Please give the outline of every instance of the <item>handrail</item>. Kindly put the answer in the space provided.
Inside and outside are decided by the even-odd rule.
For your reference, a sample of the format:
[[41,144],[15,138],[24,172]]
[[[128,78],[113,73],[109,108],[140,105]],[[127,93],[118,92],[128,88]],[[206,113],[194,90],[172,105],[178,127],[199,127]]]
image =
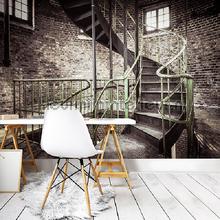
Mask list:
[[81,83],[83,81],[87,83],[87,86],[85,88],[81,88],[81,89],[74,93],[73,93],[63,101],[62,100],[61,105],[65,105],[64,104],[75,96],[90,88],[91,86],[91,84],[88,80],[84,79],[82,81],[81,79]]
[[[187,41],[182,36],[177,34],[177,33],[171,31],[158,28],[158,30],[163,32],[168,33],[173,35],[182,41],[183,45],[182,47],[177,54],[176,54],[164,64],[162,63],[160,63],[161,65],[157,70],[156,72],[157,76],[161,78],[162,81],[164,79],[162,78],[169,79],[182,79],[184,78],[189,79],[193,79],[193,78],[190,74],[184,73],[173,75],[161,73],[165,68],[169,69],[168,66],[178,59],[185,51],[186,49]],[[189,120],[188,119],[184,120],[173,119],[169,117],[167,117],[162,111],[164,101],[165,102],[169,100],[178,90],[181,86],[182,82],[182,80],[173,90],[171,93],[161,100],[161,102],[159,106],[159,112],[165,120],[166,119],[167,119],[173,122],[184,123],[185,123]],[[155,28],[155,27],[144,24],[142,25],[145,27],[151,27]],[[182,60],[179,61],[183,62]],[[193,107],[194,106],[190,107],[193,108]],[[185,70],[184,71],[185,73]]]
[[[133,23],[133,24],[137,24],[136,23],[134,19],[130,13],[131,12],[127,11],[127,14],[129,18],[130,18]],[[123,11],[123,6],[121,2],[119,1],[121,0],[116,0],[115,3],[117,3],[120,7]],[[99,5],[102,10],[103,8],[104,12],[109,12],[109,9],[104,7],[105,6]],[[131,32],[127,30],[126,30],[128,34],[133,41],[135,41],[134,36],[132,36]],[[122,27],[124,27],[124,25],[119,19],[118,22],[121,26]],[[104,1],[105,3],[105,0]]]
[[93,110],[94,108],[94,112],[95,111],[100,100],[104,92],[110,83],[111,83],[115,81],[122,81],[128,78],[129,75],[133,70],[139,60],[142,53],[142,51],[139,51],[138,55],[135,60],[131,67],[125,71],[124,76],[123,78],[110,79],[105,85],[102,90],[96,101]]
[[[88,99],[92,98],[89,92],[82,93],[87,90],[91,87],[91,80],[84,79],[62,78],[55,78],[51,79],[48,78],[44,79],[13,79],[14,87],[13,85],[14,91],[14,98],[13,100],[14,112],[18,111],[20,114],[23,113],[25,114],[32,113],[32,115],[36,113],[41,114],[43,113],[42,109],[49,105],[62,105],[66,104],[70,99],[72,104],[73,102],[76,107],[78,107],[78,102],[80,102],[79,106],[81,111],[85,113],[87,107],[86,104],[82,104],[82,98],[87,97]],[[18,96],[15,96],[16,91],[18,92]]]

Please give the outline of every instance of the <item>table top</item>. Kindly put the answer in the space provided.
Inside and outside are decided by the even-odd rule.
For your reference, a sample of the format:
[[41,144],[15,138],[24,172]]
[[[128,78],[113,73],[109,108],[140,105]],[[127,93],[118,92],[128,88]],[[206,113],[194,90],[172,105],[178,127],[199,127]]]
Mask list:
[[[87,125],[129,125],[136,124],[136,122],[134,119],[126,118],[104,118],[100,119],[94,118],[85,118],[85,121]],[[10,119],[0,120],[0,125],[43,125],[44,123],[44,119],[42,118],[21,118],[17,119]]]

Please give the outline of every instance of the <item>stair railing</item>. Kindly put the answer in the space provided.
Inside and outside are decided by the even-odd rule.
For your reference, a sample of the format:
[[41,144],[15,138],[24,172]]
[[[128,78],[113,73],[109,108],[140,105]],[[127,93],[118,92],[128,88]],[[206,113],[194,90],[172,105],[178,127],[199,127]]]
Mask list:
[[[141,75],[141,71],[139,71],[139,76],[134,80],[134,70],[141,58],[142,52],[142,48],[133,63],[131,67],[124,72],[123,77],[114,79],[110,79],[103,88],[97,98],[96,102],[94,106],[94,111],[96,116],[105,117],[110,110],[111,117],[114,113],[112,111],[116,112],[117,117],[120,117],[120,112],[124,112],[126,117],[128,117],[129,113],[133,112],[136,106],[136,89],[140,84]],[[113,14],[113,24],[112,26],[113,30],[122,41],[123,43],[123,34],[122,36],[124,25],[122,21],[121,13],[119,11],[123,10],[123,4],[118,0],[114,1]],[[105,94],[108,92],[113,94],[114,97],[113,100],[108,99],[108,104],[104,110],[103,108],[101,114],[98,109],[103,99],[103,96],[110,96]],[[105,1],[99,1],[99,6],[104,16],[108,20],[109,9],[108,8],[108,2],[104,0]],[[130,31],[126,30],[128,37],[129,35],[128,44],[130,49],[134,50],[135,41],[134,37]],[[128,88],[124,89],[120,91],[118,85],[121,84],[121,87],[124,87],[124,81],[128,79]],[[135,21],[131,14],[127,10],[127,16],[131,21],[131,23],[135,25]],[[112,84],[116,85],[114,92],[108,90]]]
[[65,105],[72,105],[81,111],[83,115],[89,114],[92,110],[92,91],[88,90],[91,88],[91,80],[82,79],[60,78],[55,78],[51,79],[17,79],[13,80],[13,93],[14,105],[14,113],[18,113],[22,117],[26,117],[42,115],[45,109],[48,105],[58,105],[56,104]]
[[[106,114],[108,110],[110,110],[113,105],[116,105],[117,113],[118,118],[119,116],[120,111],[125,112],[125,114],[128,118],[129,110],[131,110],[132,111],[135,107],[136,100],[134,101],[133,99],[133,104],[131,105],[125,105],[130,102],[131,104],[131,100],[135,93],[134,92],[136,89],[138,84],[136,80],[135,84],[132,85],[133,89],[127,99],[119,99],[118,94],[119,96],[117,89],[116,92],[117,98],[114,100],[110,101],[108,105],[100,117],[103,118]],[[94,108],[95,115],[98,117],[97,112],[98,114],[98,108],[100,101],[101,101],[104,94],[109,89],[111,84],[119,84],[119,82],[121,82],[123,86],[125,79],[131,80],[131,78],[134,74],[133,72],[136,67],[137,64],[141,57],[142,53],[142,51],[140,51],[134,62],[130,68],[128,68],[123,77],[119,78],[111,79],[107,82],[101,91],[95,103]],[[141,78],[139,74],[138,80],[139,79]],[[129,109],[129,107],[132,107],[132,109]],[[128,108],[125,107],[128,106]],[[116,89],[118,88],[117,86]]]
[[[122,21],[123,19],[121,16],[121,10],[123,10],[123,5],[120,0],[115,0],[114,2],[114,6],[112,11],[113,13],[113,17],[112,28],[114,32],[115,32],[122,42],[123,42],[123,31],[124,25]],[[105,1],[101,0],[102,1],[98,1],[99,5],[100,8],[105,18],[108,20],[108,19],[109,10],[107,6],[108,5],[108,1],[104,0]],[[128,30],[127,29],[128,43],[128,49],[134,51],[135,39],[132,32]],[[131,21],[127,23],[134,25],[136,24],[134,19],[132,15],[131,15],[129,11],[127,11],[127,18]]]
[[[160,33],[166,33],[164,34],[159,34],[155,36],[149,37],[146,35],[145,39],[147,39],[145,46],[148,46],[147,50],[145,55],[150,58],[158,62],[161,66],[157,69],[156,74],[160,78],[161,86],[161,100],[159,106],[159,112],[162,118],[163,144],[164,152],[166,152],[166,141],[165,137],[166,133],[165,126],[165,120],[169,120],[169,126],[171,129],[172,123],[181,123],[186,124],[187,129],[188,133],[188,143],[193,143],[192,139],[193,137],[193,120],[194,116],[193,113],[194,109],[193,96],[193,77],[187,73],[187,69],[186,48],[187,42],[182,36],[170,31],[162,29],[159,29]],[[180,115],[175,117],[171,117],[171,101],[175,96],[176,94],[180,94],[181,98],[181,102],[179,108],[181,108]],[[171,89],[171,84],[172,80],[178,80],[176,88]],[[149,44],[149,39],[153,41],[152,45]],[[165,112],[166,106],[168,107],[168,111]],[[184,119],[180,119],[183,115],[185,116]],[[144,24],[143,31],[146,26]],[[164,48],[167,44],[168,48]],[[176,44],[179,47],[175,47]],[[165,84],[168,86],[165,88]]]

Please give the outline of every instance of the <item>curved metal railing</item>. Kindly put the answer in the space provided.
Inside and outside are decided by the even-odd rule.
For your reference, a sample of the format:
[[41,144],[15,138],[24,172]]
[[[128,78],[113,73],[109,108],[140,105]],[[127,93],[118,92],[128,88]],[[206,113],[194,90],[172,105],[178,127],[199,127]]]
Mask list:
[[[164,103],[168,104],[167,103],[175,94],[177,92],[180,90],[181,94],[181,97],[182,105],[184,105],[183,94],[183,85],[186,89],[187,88],[188,80],[192,80],[194,78],[189,74],[187,73],[186,52],[186,48],[187,42],[184,37],[172,31],[167,30],[163,29],[159,29],[159,31],[166,34],[171,35],[175,37],[179,46],[175,52],[174,51],[170,51],[169,55],[170,54],[172,54],[172,57],[170,57],[165,61],[161,61],[160,57],[163,55],[159,54],[159,55],[155,61],[157,61],[161,66],[157,69],[156,73],[159,78],[160,76],[161,82],[161,101],[159,105],[159,113],[161,114],[162,118],[168,120],[172,122],[181,123],[187,123],[193,110],[193,103],[186,103],[191,105],[186,107],[190,107],[190,111],[188,116],[187,116],[185,120],[176,119],[171,117],[169,111],[169,116],[165,115],[164,110]],[[178,79],[180,80],[177,86],[171,91],[168,89],[168,94],[165,98],[164,95],[164,89],[163,84],[164,79],[167,80],[168,87],[169,89],[170,85],[170,79]],[[161,40],[157,39],[158,43],[159,44],[154,44],[154,46],[158,45],[160,48],[156,51],[161,51]],[[172,48],[172,45],[169,45],[169,50],[173,49]],[[190,94],[186,94],[186,99],[190,95]],[[163,37],[163,35],[158,35],[159,37],[158,38]],[[179,67],[175,69],[176,65],[177,63]],[[186,93],[190,91],[186,90]],[[149,27],[153,27],[148,25],[147,25]],[[172,72],[174,74],[169,74]],[[170,39],[170,35],[168,38]],[[143,26],[146,27],[146,25]]]
[[[186,48],[187,42],[184,37],[174,32],[162,29],[158,29],[161,33],[165,33],[165,35],[161,35],[155,36],[151,39],[156,39],[156,42],[153,42],[154,51],[158,52],[157,56],[153,55],[152,51],[148,51],[149,56],[154,60],[158,62],[161,66],[157,69],[156,74],[160,78],[161,86],[161,99],[158,112],[159,112],[162,118],[163,145],[164,151],[166,153],[166,142],[165,138],[166,134],[165,124],[165,120],[169,120],[169,128],[171,129],[173,125],[170,123],[179,123],[186,124],[187,129],[189,138],[188,139],[192,144],[193,134],[194,107],[193,98],[193,77],[187,73],[187,69]],[[174,118],[171,112],[171,100],[178,92],[181,96],[180,100],[181,102],[181,112],[178,117]],[[164,39],[168,40],[168,47],[169,48],[165,49],[166,54],[162,54],[162,50],[164,50],[164,44],[160,42],[165,40]],[[171,80],[178,80],[177,85],[171,90],[170,88]],[[167,84],[167,92],[165,92],[164,87],[164,82],[168,83]],[[165,114],[165,110],[166,104],[168,107],[168,114]],[[176,40],[176,42],[172,38],[173,36]],[[146,26],[144,24],[143,30]],[[168,59],[164,59],[165,56]],[[183,120],[183,116],[185,116]]]

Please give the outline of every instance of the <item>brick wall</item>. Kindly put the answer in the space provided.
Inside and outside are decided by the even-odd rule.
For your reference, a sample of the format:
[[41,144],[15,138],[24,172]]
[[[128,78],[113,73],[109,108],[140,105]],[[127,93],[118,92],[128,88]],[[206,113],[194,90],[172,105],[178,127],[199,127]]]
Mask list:
[[[65,78],[69,77],[76,78],[92,78],[92,40],[82,40],[79,36],[79,29],[66,15],[62,9],[57,3],[57,1],[47,1],[40,0],[36,1],[35,18],[35,30],[33,31],[26,28],[22,28],[21,26],[11,25],[11,49],[11,66],[8,68],[4,68],[1,63],[3,59],[3,31],[0,31],[0,84],[1,88],[0,95],[1,99],[0,112],[12,112],[12,79],[17,78],[51,78],[60,77]],[[97,44],[97,78],[109,77],[109,73],[108,50],[100,44]],[[114,70],[115,74],[119,74],[123,73],[123,61],[120,55],[114,53],[113,56],[114,62],[118,65],[114,65]],[[3,30],[3,24],[0,20],[0,30]]]

